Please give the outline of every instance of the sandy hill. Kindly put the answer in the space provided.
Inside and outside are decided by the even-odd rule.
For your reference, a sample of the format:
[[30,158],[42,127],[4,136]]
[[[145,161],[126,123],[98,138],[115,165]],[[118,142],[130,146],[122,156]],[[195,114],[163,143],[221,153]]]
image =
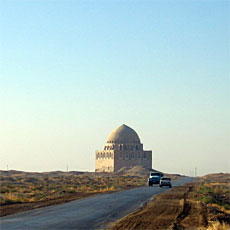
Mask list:
[[[13,178],[19,177],[23,178],[27,177],[32,178],[59,177],[69,177],[77,175],[87,176],[93,178],[99,176],[120,176],[141,177],[148,177],[149,173],[152,172],[160,172],[154,169],[147,169],[141,166],[136,166],[134,167],[126,167],[122,168],[116,172],[112,173],[103,172],[99,173],[92,172],[72,171],[66,172],[60,171],[40,172],[42,173],[36,172],[28,172],[13,170],[4,171],[6,170],[0,170],[0,175],[2,180],[3,178],[4,177],[15,177]],[[165,176],[181,176],[178,174],[165,174]]]
[[151,169],[147,169],[141,166],[136,166],[132,167],[124,167],[119,170],[116,172],[114,172],[115,175],[132,176],[136,176],[143,177],[148,176],[150,172],[158,172],[157,170]]
[[230,183],[230,173],[215,173],[211,174],[208,174],[202,177],[200,177],[208,181],[217,181],[221,183],[221,182],[225,182]]

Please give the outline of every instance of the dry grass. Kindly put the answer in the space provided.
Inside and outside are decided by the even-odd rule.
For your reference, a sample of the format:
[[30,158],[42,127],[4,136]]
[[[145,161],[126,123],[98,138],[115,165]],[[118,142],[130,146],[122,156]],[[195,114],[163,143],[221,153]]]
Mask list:
[[221,223],[217,221],[216,221],[212,223],[211,222],[207,229],[208,230],[229,230],[230,229],[230,225],[227,224],[223,222],[224,223]]
[[229,212],[230,210],[230,175],[228,174],[211,174],[210,177],[208,176],[203,177],[196,187],[195,193],[194,195],[196,199],[210,206],[215,206],[224,211]]
[[[138,187],[146,185],[148,175],[150,170],[137,166],[133,168],[125,169],[121,172],[111,173],[78,172],[77,171],[65,172],[58,171],[41,173],[16,171],[13,170],[9,171],[0,171],[0,216],[3,216],[18,212],[51,205],[64,203],[69,201],[83,198],[95,195],[101,193],[115,192],[116,191]],[[173,175],[173,179],[179,179],[180,175]]]
[[[92,193],[116,191],[124,189],[137,187],[146,185],[147,178],[150,171],[142,167],[137,166],[132,168],[126,168],[115,173],[105,173],[83,172],[71,171],[73,172],[63,172],[59,171],[39,173],[16,171],[0,171],[0,205],[45,201],[59,198],[67,195],[79,193]],[[172,179],[177,179],[181,177],[178,175],[172,175]]]
[[208,175],[193,182],[179,187],[175,187],[163,194],[161,194],[156,197],[145,206],[115,223],[114,224],[111,229],[114,230],[147,230],[152,229],[156,230],[169,229],[173,229],[177,230],[182,229],[220,230],[230,230],[230,213],[229,207],[230,201],[229,197],[230,191],[229,182],[229,174],[222,174],[213,174],[209,176]]
[[76,173],[72,172],[68,173],[63,173],[59,172],[55,173],[35,173],[14,172],[10,173],[1,173],[0,184],[0,204],[4,205],[22,203],[34,202],[50,200],[59,198],[67,195],[79,193],[78,194],[105,192],[116,191],[123,189],[132,188],[142,186],[146,184],[146,177],[135,176],[128,176],[109,174],[85,173]]

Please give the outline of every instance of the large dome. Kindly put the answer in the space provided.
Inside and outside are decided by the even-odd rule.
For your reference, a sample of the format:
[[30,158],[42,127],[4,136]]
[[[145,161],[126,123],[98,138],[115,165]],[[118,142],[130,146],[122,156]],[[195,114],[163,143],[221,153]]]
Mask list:
[[135,131],[131,128],[123,124],[124,125],[122,125],[114,130],[112,132],[109,136],[107,142],[108,143],[140,143],[140,139]]

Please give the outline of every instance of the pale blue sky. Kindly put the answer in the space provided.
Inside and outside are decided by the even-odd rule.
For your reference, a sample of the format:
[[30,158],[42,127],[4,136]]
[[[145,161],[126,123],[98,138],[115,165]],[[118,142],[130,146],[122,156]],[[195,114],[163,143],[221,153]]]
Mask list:
[[67,163],[70,170],[94,170],[94,160],[95,150],[103,147],[110,132],[118,126],[124,123],[135,129],[140,137],[145,149],[151,149],[154,153],[153,167],[166,172],[192,174],[196,166],[200,175],[213,172],[230,172],[230,163],[228,159],[230,154],[230,69],[229,65],[230,57],[230,1],[213,1],[127,1],[112,0],[96,1],[48,1],[42,0],[38,1],[2,0],[0,4],[0,59],[1,63],[0,74],[0,168],[5,170],[8,163],[10,169],[34,171],[65,170]]

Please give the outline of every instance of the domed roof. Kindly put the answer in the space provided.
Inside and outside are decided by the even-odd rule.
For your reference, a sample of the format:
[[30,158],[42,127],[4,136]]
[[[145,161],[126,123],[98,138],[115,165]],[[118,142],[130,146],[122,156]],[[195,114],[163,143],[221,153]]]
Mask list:
[[140,143],[140,139],[136,132],[131,128],[123,124],[124,125],[122,125],[114,130],[112,132],[109,136],[107,142],[108,143]]

